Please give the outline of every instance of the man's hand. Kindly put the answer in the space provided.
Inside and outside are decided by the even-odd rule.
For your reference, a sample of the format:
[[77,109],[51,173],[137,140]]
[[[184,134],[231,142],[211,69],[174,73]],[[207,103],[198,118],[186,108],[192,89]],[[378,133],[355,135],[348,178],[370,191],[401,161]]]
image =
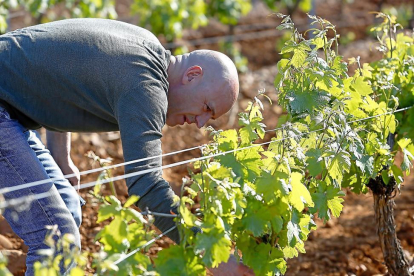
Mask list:
[[52,156],[61,170],[64,175],[76,174],[68,179],[71,184],[79,189],[80,181],[80,174],[78,168],[74,164],[70,156],[71,140],[71,133],[62,133],[50,131],[47,131],[47,147],[51,153]]
[[68,177],[69,182],[79,190],[80,186],[80,174],[79,170],[74,164],[71,158],[69,157],[67,158],[69,159],[64,162],[61,162],[61,164],[58,164],[61,170],[64,175],[72,174],[76,174],[75,175],[69,178]]
[[232,254],[229,259],[227,263],[222,263],[216,268],[209,268],[209,271],[215,276],[253,276],[255,275],[253,271],[249,268],[241,263],[237,262],[236,258]]

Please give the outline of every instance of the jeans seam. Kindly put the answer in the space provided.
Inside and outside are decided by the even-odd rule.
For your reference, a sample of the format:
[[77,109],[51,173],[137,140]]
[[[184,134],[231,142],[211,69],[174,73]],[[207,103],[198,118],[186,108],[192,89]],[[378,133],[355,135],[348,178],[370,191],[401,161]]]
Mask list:
[[[24,184],[27,184],[27,182],[22,178],[20,174],[8,159],[8,158],[3,155],[3,157],[7,163],[14,171],[17,174]],[[43,207],[40,203],[38,199],[36,199],[37,204],[38,204],[44,213],[45,213],[47,218],[51,224],[52,225],[54,225],[53,221],[50,217],[48,213]],[[29,192],[33,195],[37,195],[29,188],[27,188]],[[0,152],[1,154],[1,150],[0,148]],[[41,185],[43,185],[42,183]]]

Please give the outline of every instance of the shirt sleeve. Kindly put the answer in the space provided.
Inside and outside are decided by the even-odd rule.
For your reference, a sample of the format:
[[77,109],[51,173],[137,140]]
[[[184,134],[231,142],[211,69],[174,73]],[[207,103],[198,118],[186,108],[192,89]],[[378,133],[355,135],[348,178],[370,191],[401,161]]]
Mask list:
[[[177,212],[177,207],[173,205],[174,194],[168,182],[162,178],[162,158],[157,156],[161,155],[161,140],[162,135],[161,130],[164,125],[167,107],[167,96],[158,81],[154,80],[149,80],[145,81],[140,81],[138,87],[119,98],[116,106],[117,110],[116,114],[120,130],[125,162],[142,158],[155,157],[148,160],[126,165],[125,170],[126,174],[150,169],[154,169],[153,171],[126,179],[129,195],[139,195],[138,207],[143,211],[147,208],[151,211],[163,213]],[[155,217],[154,225],[163,232],[173,227],[175,223],[172,218]],[[166,235],[179,244],[179,235],[176,229]]]

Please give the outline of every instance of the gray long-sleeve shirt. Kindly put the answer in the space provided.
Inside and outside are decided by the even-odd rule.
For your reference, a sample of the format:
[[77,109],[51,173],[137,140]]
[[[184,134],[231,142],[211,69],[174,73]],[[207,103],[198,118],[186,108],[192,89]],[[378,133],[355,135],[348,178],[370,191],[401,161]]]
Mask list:
[[[42,126],[49,130],[75,132],[96,132],[120,130],[125,161],[161,155],[161,130],[165,122],[168,103],[167,98],[168,89],[167,70],[170,59],[170,52],[165,50],[155,36],[148,31],[139,27],[118,21],[99,19],[71,19],[44,24],[18,30],[0,36],[0,101],[5,102],[14,116],[25,126],[32,129]],[[141,209],[147,207],[153,211],[168,213],[172,210],[173,193],[169,185],[162,177],[162,170],[126,179],[129,193],[141,196],[138,205]],[[125,169],[126,173],[159,167],[162,162],[161,158],[155,158],[147,161],[129,165]],[[163,232],[175,224],[172,219],[157,218],[155,224]],[[175,231],[168,236],[178,242],[178,232]]]

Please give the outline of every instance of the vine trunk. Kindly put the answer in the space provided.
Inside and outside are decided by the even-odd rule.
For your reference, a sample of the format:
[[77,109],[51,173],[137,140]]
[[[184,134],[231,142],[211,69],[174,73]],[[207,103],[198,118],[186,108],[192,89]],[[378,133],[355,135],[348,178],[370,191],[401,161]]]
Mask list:
[[392,196],[395,192],[395,180],[392,178],[387,186],[383,181],[381,176],[371,180],[369,186],[373,192],[375,217],[380,244],[383,254],[384,260],[390,274],[392,275],[401,276],[412,275],[409,270],[410,268],[400,243],[397,237],[393,210],[395,204]]

